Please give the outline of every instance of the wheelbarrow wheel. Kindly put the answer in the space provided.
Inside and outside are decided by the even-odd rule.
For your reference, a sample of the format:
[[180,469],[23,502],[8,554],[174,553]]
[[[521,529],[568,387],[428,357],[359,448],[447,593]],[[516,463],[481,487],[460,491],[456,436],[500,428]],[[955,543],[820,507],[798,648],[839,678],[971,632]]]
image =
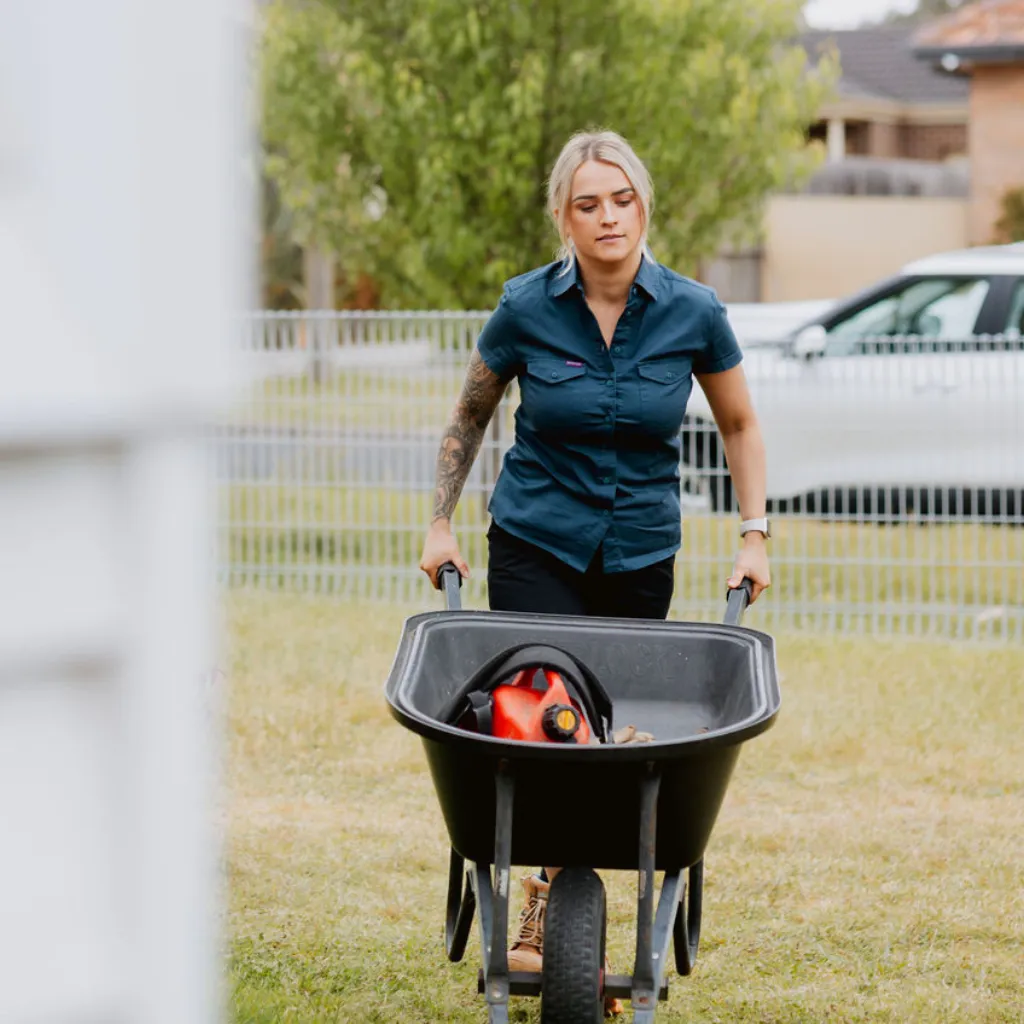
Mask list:
[[551,884],[545,922],[543,956],[541,1024],[599,1024],[604,1018],[603,998],[606,927],[606,898],[603,884],[594,871],[588,868],[569,868],[560,871]]

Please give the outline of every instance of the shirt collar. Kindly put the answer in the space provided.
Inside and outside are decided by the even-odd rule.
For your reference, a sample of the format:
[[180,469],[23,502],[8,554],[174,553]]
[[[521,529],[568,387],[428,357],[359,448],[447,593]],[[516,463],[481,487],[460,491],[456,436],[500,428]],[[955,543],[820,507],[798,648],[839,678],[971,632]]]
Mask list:
[[[550,284],[549,293],[552,297],[559,298],[575,287],[579,287],[578,264],[573,258],[568,270],[564,270],[564,264],[560,264]],[[640,289],[653,301],[657,301],[657,265],[649,256],[644,255],[634,281],[634,286]]]
[[572,258],[567,270],[564,261],[558,265],[555,274],[550,283],[549,293],[552,297],[559,298],[575,287],[579,286],[578,266],[575,258]]
[[642,260],[633,284],[643,290],[652,301],[657,301],[658,266],[652,258],[645,254]]

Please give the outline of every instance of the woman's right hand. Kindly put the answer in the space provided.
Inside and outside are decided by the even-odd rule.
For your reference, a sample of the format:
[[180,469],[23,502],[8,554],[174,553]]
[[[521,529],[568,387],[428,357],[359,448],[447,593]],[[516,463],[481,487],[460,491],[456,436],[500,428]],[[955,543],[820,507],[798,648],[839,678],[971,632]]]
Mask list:
[[468,565],[461,556],[456,538],[452,533],[449,521],[443,517],[434,521],[429,528],[424,545],[419,568],[427,574],[435,588],[440,589],[437,577],[439,568],[447,562],[452,562],[465,580],[471,575]]

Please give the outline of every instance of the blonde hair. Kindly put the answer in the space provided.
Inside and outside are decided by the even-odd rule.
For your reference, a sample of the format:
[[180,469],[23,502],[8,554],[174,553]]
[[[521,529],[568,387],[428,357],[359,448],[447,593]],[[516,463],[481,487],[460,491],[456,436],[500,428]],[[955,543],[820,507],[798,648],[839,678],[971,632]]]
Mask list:
[[641,206],[643,226],[641,244],[645,257],[654,260],[647,244],[647,236],[654,197],[653,183],[645,166],[625,139],[613,131],[577,133],[568,140],[555,162],[548,181],[548,209],[557,227],[561,242],[557,257],[565,262],[564,274],[571,268],[574,256],[573,247],[567,231],[572,181],[580,165],[592,160],[614,165],[620,169],[629,181]]

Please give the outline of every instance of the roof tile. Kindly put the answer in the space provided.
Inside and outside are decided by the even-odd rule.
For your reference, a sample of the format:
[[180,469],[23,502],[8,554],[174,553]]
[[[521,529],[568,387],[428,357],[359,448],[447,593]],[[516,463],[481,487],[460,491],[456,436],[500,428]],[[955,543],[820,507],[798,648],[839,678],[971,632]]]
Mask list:
[[967,103],[969,88],[968,79],[946,73],[915,57],[912,48],[914,27],[898,26],[880,26],[866,29],[828,31],[822,30],[803,33],[799,39],[812,60],[817,60],[832,42],[839,51],[841,70],[839,90],[842,95],[881,97],[906,103],[936,104]]
[[1024,0],[983,0],[964,6],[950,14],[927,24],[920,29],[913,40],[913,45],[920,48],[947,47],[956,48],[985,47],[1024,44]]

